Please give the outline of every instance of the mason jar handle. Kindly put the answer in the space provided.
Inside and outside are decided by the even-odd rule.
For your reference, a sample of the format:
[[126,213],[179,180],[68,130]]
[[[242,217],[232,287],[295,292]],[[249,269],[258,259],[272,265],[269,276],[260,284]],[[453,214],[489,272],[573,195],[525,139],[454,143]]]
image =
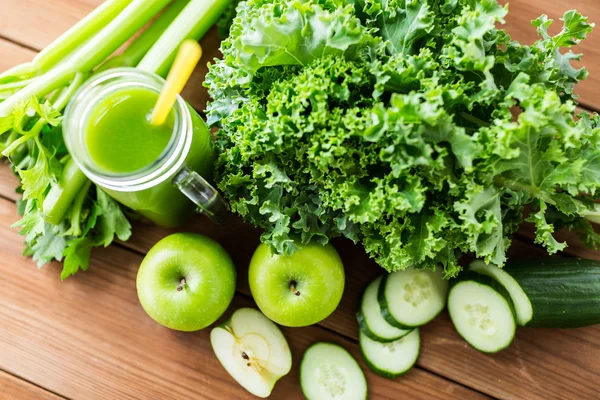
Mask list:
[[222,224],[226,221],[229,215],[228,207],[216,189],[205,179],[199,174],[188,167],[184,166],[173,177],[172,182],[181,192],[193,202],[208,216],[217,223]]

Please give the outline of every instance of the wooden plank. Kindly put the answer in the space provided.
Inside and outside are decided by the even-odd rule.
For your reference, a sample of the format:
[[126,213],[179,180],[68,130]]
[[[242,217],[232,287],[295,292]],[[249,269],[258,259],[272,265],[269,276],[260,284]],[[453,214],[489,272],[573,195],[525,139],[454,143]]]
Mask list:
[[2,399],[7,400],[59,400],[63,398],[15,377],[0,370],[0,392]]
[[[564,229],[554,233],[554,237],[560,242],[566,242],[567,246],[561,254],[577,257],[591,259],[600,260],[600,251],[592,249],[587,246],[572,233],[565,229]],[[535,228],[533,224],[525,223],[519,231],[519,235],[525,239],[533,241],[535,237]]]
[[[499,397],[540,398],[560,398],[570,397],[572,393],[577,393],[583,398],[591,397],[585,385],[576,379],[574,384],[568,379],[560,375],[561,371],[557,368],[548,372],[548,379],[542,379],[538,377],[539,371],[544,372],[544,368],[551,369],[552,365],[559,365],[564,361],[568,367],[569,375],[573,370],[575,378],[582,376],[572,365],[574,362],[566,362],[559,357],[553,357],[559,347],[561,356],[565,341],[570,342],[590,341],[596,331],[585,330],[569,331],[576,333],[565,336],[555,336],[555,330],[522,330],[519,335],[521,338],[521,332],[527,332],[525,337],[529,338],[530,332],[543,336],[544,343],[560,344],[560,347],[547,345],[538,354],[527,345],[527,349],[523,352],[527,357],[519,363],[519,374],[524,375],[513,381],[510,375],[514,373],[515,367],[510,363],[515,361],[514,355],[508,356],[509,360],[496,361],[496,358],[508,353],[506,352],[492,358],[480,354],[469,348],[457,338],[450,325],[442,317],[423,330],[424,342],[437,341],[436,346],[432,347],[430,353],[424,346],[423,355],[419,365],[427,364],[429,368],[447,376],[458,375],[458,380],[467,384],[474,380],[472,386]],[[345,334],[351,337],[356,335],[355,329],[348,322],[353,321],[352,312],[353,308],[348,306],[346,299],[351,298],[350,304],[357,300],[346,295],[342,306],[345,311],[339,316],[340,310],[325,322],[331,327],[346,330]],[[567,347],[564,354],[569,355],[576,353],[575,362],[579,363],[580,358],[598,351],[598,348],[584,348],[585,354],[572,351],[581,347]],[[592,375],[583,375],[585,379],[590,378],[597,379],[598,366],[585,357],[583,364],[587,366]],[[242,260],[247,249],[241,251],[236,245],[232,250],[236,251],[235,257]],[[134,237],[145,236],[149,229],[142,224],[142,228],[138,227],[137,233],[144,231],[143,235],[138,234]],[[530,361],[534,360],[543,365],[534,366],[532,376]],[[349,276],[348,286],[358,290],[359,286],[349,283],[353,278]],[[538,385],[543,389],[533,395],[527,390],[537,390]],[[357,279],[363,285],[370,277]],[[529,359],[531,353],[543,357]],[[369,273],[376,274],[379,270],[370,268]],[[358,259],[353,271],[361,267]],[[164,236],[165,232],[160,233],[156,232],[155,237]],[[430,328],[432,332],[430,339],[426,339]],[[567,388],[569,392],[561,391],[560,386]],[[551,354],[550,358],[543,358],[547,352]],[[527,374],[532,377],[532,381],[527,382]],[[429,365],[427,353],[433,362]],[[443,333],[444,329],[448,330],[448,337]],[[351,254],[352,249],[347,251],[342,254]],[[545,331],[551,336],[549,340],[545,335]],[[238,239],[232,243],[239,243],[243,240]],[[571,392],[571,385],[577,388]],[[538,346],[537,340],[531,345]],[[460,357],[465,352],[467,356]],[[20,7],[24,3],[19,2]],[[553,4],[557,2],[545,2]],[[550,364],[549,368],[544,364]],[[359,247],[358,251],[362,254]]]
[[[89,271],[61,283],[57,262],[38,271],[28,258],[20,256],[21,239],[9,226],[15,219],[15,205],[7,200],[0,200],[0,239],[3,244],[0,250],[0,275],[4,276],[0,299],[0,367],[66,397],[75,399],[192,398],[222,399],[227,398],[245,399],[252,398],[227,375],[213,355],[209,342],[209,330],[192,333],[175,332],[159,326],[146,315],[138,302],[135,287],[135,277],[141,256],[117,247],[96,251]],[[371,394],[378,399],[392,399],[404,396],[416,399],[448,398],[477,399],[485,396],[417,368],[398,383],[367,373]],[[273,399],[302,399],[298,383],[298,363],[304,350],[315,341],[331,341],[340,343],[360,359],[357,344],[318,327],[309,327],[298,329],[283,329],[293,351],[294,370],[276,386]],[[237,296],[232,308],[251,305],[247,297]]]
[[2,15],[11,17],[0,20],[0,36],[35,49],[40,50],[48,45],[56,38],[102,3],[104,0],[2,0]]
[[[495,397],[505,398],[552,399],[564,398],[566,388],[583,398],[590,397],[594,389],[589,384],[600,377],[600,365],[595,354],[600,354],[600,326],[577,330],[519,329],[515,343],[509,349],[496,355],[490,356],[478,352],[468,346],[455,332],[446,313],[422,329],[422,353],[418,366]],[[338,309],[319,325],[353,340],[357,341],[357,327],[354,315],[358,299],[357,295],[371,279],[381,273],[381,269],[373,262],[369,260],[360,246],[356,246],[346,240],[335,240],[334,244],[339,251],[346,268],[347,277],[345,294]],[[199,216],[180,230],[202,233],[212,237],[221,243],[231,255],[238,269],[238,289],[246,295],[250,294],[247,281],[247,267],[253,251],[259,242],[259,231],[237,220],[226,227],[218,227]],[[134,233],[131,240],[123,245],[145,254],[151,246],[163,237],[175,231],[163,229],[146,222],[140,221],[134,224]],[[510,258],[537,258],[544,254],[542,249],[516,240],[509,253]],[[10,225],[17,217],[4,223],[5,227]],[[115,259],[121,257],[115,254]]]
[[[600,352],[600,342],[589,343],[589,338],[600,336],[600,326],[568,331],[553,329],[520,329],[514,344],[508,349],[496,355],[489,356],[470,348],[456,333],[446,313],[422,329],[422,353],[417,365],[487,394],[498,398],[563,399],[567,393],[577,393],[583,398],[592,398],[597,389],[588,383],[600,379],[600,363],[596,357]],[[346,240],[333,240],[341,256],[346,269],[346,289],[340,305],[334,313],[319,325],[357,341],[357,327],[354,315],[358,300],[358,295],[371,279],[381,273],[381,268],[366,256],[363,249]],[[259,243],[258,232],[238,222],[234,228],[218,228],[200,216],[182,229],[209,235],[217,240],[230,252],[238,268],[239,290],[249,295],[246,269],[255,247]],[[148,223],[138,222],[131,240],[125,245],[145,254],[157,240],[172,232]],[[546,254],[541,248],[516,240],[510,250],[509,255],[511,259],[537,258]]]
[[0,54],[2,54],[2,57],[0,57],[0,73],[16,65],[30,61],[35,56],[35,52],[17,45],[4,39],[0,39]]
[[[66,0],[3,0],[2,5],[2,15],[11,15],[11,18],[3,18],[0,22],[0,36],[34,49],[41,50],[80,19],[86,15],[102,2],[102,0],[86,0],[82,1]],[[190,79],[182,95],[196,110],[204,110],[208,97],[207,91],[201,86],[208,69],[207,64],[220,55],[219,47],[220,39],[216,29],[211,29],[206,35],[201,42],[203,49],[203,57]],[[0,38],[0,54],[4,55],[0,58],[0,72],[18,64],[31,60],[35,53]],[[27,29],[23,29],[23,24],[27,20]]]
[[[40,50],[101,3],[101,0],[4,0],[2,6],[3,15],[11,16],[0,21],[0,35],[35,49]],[[600,4],[595,0],[576,0],[568,4],[562,0],[500,0],[501,3],[510,3],[507,23],[505,27],[514,39],[527,44],[533,43],[537,38],[536,30],[529,22],[544,13],[557,21],[551,31],[558,32],[559,19],[569,8],[576,8],[596,23],[600,23]],[[583,103],[595,109],[600,110],[600,100],[595,92],[595,88],[600,87],[600,48],[596,44],[600,38],[600,33],[598,29],[589,36],[589,39],[576,48],[576,52],[584,54],[583,65],[589,69],[591,75],[587,80],[576,89]],[[203,110],[207,98],[205,90],[198,84],[194,89],[189,89],[183,94],[190,103],[199,110]],[[218,54],[217,48],[220,41],[213,30],[202,43],[205,51],[211,53],[205,55],[204,60],[209,61]],[[199,84],[203,79],[204,67],[195,74],[193,81]],[[26,21],[28,29],[21,29]]]
[[20,196],[15,192],[15,188],[20,184],[17,178],[12,172],[8,164],[5,163],[6,160],[2,159],[0,162],[0,196],[16,201]]

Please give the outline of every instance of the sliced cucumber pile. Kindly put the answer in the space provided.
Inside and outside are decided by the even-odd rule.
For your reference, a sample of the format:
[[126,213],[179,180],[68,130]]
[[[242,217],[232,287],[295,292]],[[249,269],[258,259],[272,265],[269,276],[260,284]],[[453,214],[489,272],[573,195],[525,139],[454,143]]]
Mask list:
[[420,270],[410,269],[395,272],[384,276],[378,291],[378,298],[382,313],[388,323],[400,329],[408,329],[422,326],[434,319],[443,309],[446,303],[448,288],[448,280],[442,278],[442,271],[440,267],[435,271],[424,269]]
[[442,278],[442,270],[409,269],[378,277],[366,287],[357,314],[360,330],[360,346],[365,360],[370,369],[384,377],[395,378],[407,372],[417,361],[420,349],[419,328],[436,317],[447,303],[449,315],[459,335],[474,348],[484,353],[495,353],[508,347],[514,339],[517,326],[561,328],[570,328],[600,324],[600,261],[551,257],[540,261],[512,263],[502,268],[476,260],[454,281],[448,292],[449,281]]
[[514,338],[516,330],[515,316],[511,299],[507,291],[493,279],[485,275],[473,272],[469,272],[457,283],[450,289],[448,300],[448,310],[455,328],[465,341],[477,350],[487,353],[495,353],[509,346]]
[[418,358],[420,350],[420,337],[418,327],[429,322],[442,311],[446,303],[449,282],[443,278],[441,268],[436,271],[409,269],[378,277],[367,286],[363,294],[357,315],[360,331],[360,345],[363,356],[370,369],[382,376],[393,379],[406,373],[413,367]]
[[400,329],[389,324],[383,317],[377,296],[382,277],[378,277],[368,285],[363,294],[357,316],[361,333],[378,342],[392,342],[401,338],[411,332],[411,329]]
[[318,342],[309,347],[302,359],[300,367],[300,382],[305,397],[309,400],[362,400],[367,399],[367,384],[366,379],[358,363],[345,349],[338,345],[330,343]]
[[529,298],[519,283],[512,276],[502,269],[494,265],[487,264],[480,260],[476,260],[471,263],[469,270],[486,275],[492,278],[506,289],[510,296],[515,309],[516,321],[519,326],[524,326],[533,319],[533,307]]
[[364,359],[371,370],[377,374],[392,379],[396,378],[408,372],[414,365],[419,357],[420,345],[420,337],[418,328],[401,338],[393,342],[383,343],[373,340],[362,331],[359,333],[360,346]]

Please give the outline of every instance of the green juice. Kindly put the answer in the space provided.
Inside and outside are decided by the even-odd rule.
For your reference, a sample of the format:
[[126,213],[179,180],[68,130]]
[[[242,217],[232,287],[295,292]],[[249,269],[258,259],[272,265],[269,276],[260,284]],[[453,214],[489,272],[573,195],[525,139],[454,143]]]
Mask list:
[[[149,167],[158,162],[168,149],[172,137],[178,133],[174,132],[176,117],[173,111],[162,126],[151,126],[150,116],[158,98],[158,92],[141,87],[133,88],[129,87],[115,91],[101,99],[94,107],[85,126],[85,144],[89,157],[98,170],[108,174],[121,175],[130,175]],[[175,227],[184,223],[193,213],[196,206],[171,183],[172,176],[149,189],[130,192],[123,192],[105,189],[113,198],[144,216],[165,227]],[[210,181],[212,175],[212,168],[215,158],[214,142],[207,126],[197,113],[188,106],[191,114],[193,130],[193,137],[190,150],[185,157],[185,165]]]
[[98,168],[108,173],[130,173],[140,170],[158,160],[167,147],[173,134],[175,118],[172,110],[165,123],[159,126],[153,126],[150,122],[150,116],[157,100],[158,94],[152,91],[140,88],[134,88],[116,92],[106,99],[96,107],[90,117],[87,128],[86,141],[89,155]]

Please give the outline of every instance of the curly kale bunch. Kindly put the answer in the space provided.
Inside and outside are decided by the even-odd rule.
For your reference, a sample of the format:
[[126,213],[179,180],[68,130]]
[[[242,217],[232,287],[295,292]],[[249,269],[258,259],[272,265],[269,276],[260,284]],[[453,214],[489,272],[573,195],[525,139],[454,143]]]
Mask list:
[[568,49],[585,38],[594,26],[574,10],[566,12],[563,19],[564,27],[556,37],[546,33],[552,22],[544,15],[533,22],[541,37],[532,47],[516,43],[499,26],[508,11],[494,0],[356,0],[353,4],[340,0],[250,0],[240,3],[227,40],[222,43],[223,58],[211,66],[206,83],[214,100],[208,107],[209,123],[220,127],[217,137],[220,151],[216,179],[234,211],[253,224],[265,229],[262,239],[276,252],[290,254],[299,243],[325,242],[341,235],[359,243],[386,271],[443,264],[447,277],[459,272],[458,259],[465,252],[502,266],[512,233],[519,227],[526,204],[533,209],[528,219],[537,226],[536,241],[553,253],[566,247],[552,236],[555,223],[577,229],[590,244],[600,243],[587,220],[599,219],[594,204],[600,182],[599,115],[575,115],[574,85],[588,75],[585,69],[576,69],[571,62],[580,58]]

